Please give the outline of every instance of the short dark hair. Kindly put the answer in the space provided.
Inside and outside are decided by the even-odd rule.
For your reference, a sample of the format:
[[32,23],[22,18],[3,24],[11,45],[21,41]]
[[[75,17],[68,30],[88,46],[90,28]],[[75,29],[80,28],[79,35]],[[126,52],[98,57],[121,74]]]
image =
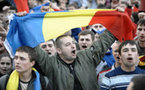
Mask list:
[[138,25],[145,25],[145,19],[140,19],[137,24]]
[[123,42],[122,42],[119,47],[118,50],[118,51],[121,56],[121,51],[122,47],[128,44],[132,45],[136,45],[138,51],[138,46],[135,41],[136,40],[127,40]]
[[6,52],[2,54],[0,54],[0,60],[4,57],[9,57],[11,61],[11,65],[12,63],[12,59],[8,53]]
[[26,46],[21,46],[23,47],[19,47],[16,51],[17,52],[23,52],[28,53],[30,60],[30,62],[35,61],[36,57],[37,56],[35,51],[34,48],[33,48]]
[[86,35],[90,34],[91,36],[92,41],[94,41],[95,37],[95,35],[92,31],[87,30],[81,31],[78,36],[79,36],[79,39],[81,35]]
[[52,41],[55,47],[55,41],[52,39],[51,39],[47,41]]
[[133,82],[133,85],[132,90],[144,90],[145,82],[145,75],[143,74],[135,76],[131,79],[131,82]]
[[61,48],[62,43],[61,39],[65,37],[72,37],[69,35],[62,35],[58,37],[57,37],[55,41],[56,48]]

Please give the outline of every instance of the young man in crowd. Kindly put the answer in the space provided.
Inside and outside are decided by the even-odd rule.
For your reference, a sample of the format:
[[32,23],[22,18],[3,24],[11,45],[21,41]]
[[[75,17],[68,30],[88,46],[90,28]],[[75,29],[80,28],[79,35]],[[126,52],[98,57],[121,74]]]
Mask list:
[[107,73],[111,71],[112,70],[116,69],[117,68],[121,65],[120,57],[118,52],[119,44],[120,46],[121,42],[117,41],[113,43],[112,47],[112,51],[115,61],[115,62],[112,66],[112,67],[106,70],[101,71],[98,75],[98,83],[100,87],[101,85],[103,76]]
[[137,35],[137,40],[136,41],[139,47],[139,56],[144,55],[145,55],[145,19],[141,19],[138,23],[136,35]]
[[55,54],[56,53],[55,44],[53,39],[52,39],[50,40],[49,40],[45,42],[40,44],[40,47],[45,51],[51,56]]
[[18,48],[15,55],[14,60],[15,66],[15,70],[10,74],[4,75],[4,76],[0,78],[0,90],[51,90],[51,88],[49,84],[49,82],[47,78],[41,75],[33,68],[32,67],[34,66],[36,57],[36,53],[35,53],[34,49],[29,47],[24,46],[19,48]]
[[92,31],[86,30],[82,31],[81,31],[78,36],[79,36],[78,41],[79,46],[80,50],[83,50],[89,48],[91,46],[95,39],[95,35]]
[[101,86],[101,90],[126,90],[127,87],[132,77],[139,74],[145,74],[145,70],[143,70],[138,67],[136,67],[138,59],[139,54],[138,53],[138,49],[135,41],[131,40],[126,40],[128,41],[125,41],[120,45],[118,51],[119,49],[119,53],[121,62],[121,66],[115,69],[108,73],[103,77]]
[[2,53],[4,54],[0,54],[0,77],[4,75],[9,73],[12,69],[13,64],[12,61],[12,60],[8,53]]

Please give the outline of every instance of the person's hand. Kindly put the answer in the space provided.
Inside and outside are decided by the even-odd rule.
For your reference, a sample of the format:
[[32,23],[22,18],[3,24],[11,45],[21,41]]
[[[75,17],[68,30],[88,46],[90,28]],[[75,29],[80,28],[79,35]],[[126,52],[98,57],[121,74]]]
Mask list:
[[54,9],[60,9],[57,5],[57,3],[55,2],[48,2],[50,3],[50,7]]
[[125,12],[125,8],[124,8],[120,6],[119,6],[115,8],[117,11],[121,12]]
[[42,11],[40,12],[48,12],[49,10],[49,6],[42,6],[40,10]]
[[28,13],[25,11],[21,12],[16,13],[17,16],[24,16]]
[[145,13],[144,12],[140,12],[138,15],[138,18],[141,19],[145,18]]
[[100,4],[105,5],[106,0],[97,0],[97,4]]
[[2,9],[2,10],[7,12],[10,8],[9,6],[4,6]]

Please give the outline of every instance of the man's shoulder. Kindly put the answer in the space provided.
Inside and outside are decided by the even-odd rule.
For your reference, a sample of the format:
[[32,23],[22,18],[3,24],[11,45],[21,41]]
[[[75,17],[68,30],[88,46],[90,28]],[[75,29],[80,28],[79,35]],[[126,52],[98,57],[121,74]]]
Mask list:
[[50,82],[47,77],[40,74],[40,80],[42,88],[42,90],[52,90],[52,86],[51,86]]
[[120,67],[115,69],[114,69],[108,72],[108,74],[107,72],[105,76],[109,78],[110,77],[116,76],[120,74],[121,72]]
[[0,81],[3,80],[7,79],[9,76],[10,75],[5,74],[7,75],[3,75],[5,76],[0,77]]
[[1,77],[0,78],[0,90],[5,90],[7,82],[8,82],[9,76],[7,73],[6,75],[5,75]]
[[137,73],[145,74],[145,70],[141,68],[137,67],[136,68]]

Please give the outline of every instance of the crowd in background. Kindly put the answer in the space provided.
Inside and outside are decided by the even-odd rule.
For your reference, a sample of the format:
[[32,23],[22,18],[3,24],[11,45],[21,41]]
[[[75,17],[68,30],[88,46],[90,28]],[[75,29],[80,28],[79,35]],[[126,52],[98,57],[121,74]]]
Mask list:
[[[132,78],[127,76],[129,75],[133,77],[134,74],[145,74],[145,72],[143,69],[145,69],[145,15],[145,0],[28,0],[29,12],[30,13],[44,12],[55,11],[69,10],[84,9],[115,9],[122,12],[122,13],[126,12],[134,24],[135,28],[136,26],[136,31],[134,36],[134,40],[122,43],[116,40],[111,38],[111,35],[109,38],[116,41],[108,48],[108,49],[103,58],[96,66],[96,76],[97,81],[96,83],[101,90],[115,90],[119,87],[124,85],[130,85],[129,84],[130,81],[121,81],[118,84],[119,81],[113,82],[113,78],[117,78],[116,80],[120,80],[119,78],[123,78],[127,79],[124,77],[130,78],[129,80]],[[5,48],[3,43],[9,30],[9,24],[12,17],[14,13],[17,13],[17,11],[15,3],[10,0],[0,0],[0,77],[4,75],[12,72],[15,67],[12,59]],[[84,27],[76,28],[72,29],[68,32],[63,35],[70,35],[75,40],[74,44],[75,43],[77,50],[84,50],[90,48],[93,44],[95,42],[100,39],[100,34],[101,36],[103,32],[106,32],[106,28],[102,25],[98,23],[96,23],[96,24]],[[56,42],[55,44],[55,39],[51,39],[46,42],[42,43],[41,43],[39,47],[46,52],[49,56],[53,56],[58,53],[61,54],[55,49],[59,47],[58,46]],[[124,51],[121,51],[124,47],[128,48],[132,47],[130,54],[135,56],[127,58],[128,61],[125,61],[125,57],[127,57],[123,54],[125,53],[121,54],[123,52],[127,52],[125,48]],[[36,61],[37,64],[34,67],[39,70],[37,71],[40,73],[48,77],[52,77],[43,72],[46,70],[42,70],[41,65],[37,67],[38,62]],[[75,81],[75,82],[76,87],[81,84],[81,83],[78,78],[74,73],[74,79],[79,81]],[[78,90],[89,90],[84,88],[83,86],[75,89]],[[132,79],[131,84],[135,85],[137,81],[134,80],[136,79]],[[128,62],[131,62],[130,60],[134,60],[133,58],[137,61],[133,61],[133,65],[131,65]],[[134,89],[130,88],[126,89],[128,90],[142,90],[140,89]],[[39,5],[40,6],[40,10],[36,10],[36,9]],[[136,48],[133,47],[133,45],[137,45],[137,50],[136,52]],[[16,15],[23,16],[21,12]],[[112,80],[112,83],[110,84],[107,83]],[[52,85],[53,89],[57,90],[58,89],[53,87]],[[126,87],[122,89],[125,90],[126,88],[128,86],[124,86]],[[72,53],[77,53],[74,51],[72,51]],[[69,69],[71,69],[71,67],[72,66],[67,66],[70,67]],[[129,66],[132,67],[133,68],[128,68]],[[69,70],[73,73],[73,70]],[[112,86],[114,85],[118,86],[118,87]],[[133,70],[138,70],[136,71],[131,71]],[[128,66],[126,66],[126,62],[127,64]],[[141,70],[138,68],[143,68],[141,69]],[[60,58],[62,58],[61,55]],[[117,84],[111,84],[113,83]],[[22,51],[17,51],[20,52]],[[14,60],[16,59],[15,57]],[[144,76],[139,76],[142,77]],[[119,49],[120,46],[120,50]]]

